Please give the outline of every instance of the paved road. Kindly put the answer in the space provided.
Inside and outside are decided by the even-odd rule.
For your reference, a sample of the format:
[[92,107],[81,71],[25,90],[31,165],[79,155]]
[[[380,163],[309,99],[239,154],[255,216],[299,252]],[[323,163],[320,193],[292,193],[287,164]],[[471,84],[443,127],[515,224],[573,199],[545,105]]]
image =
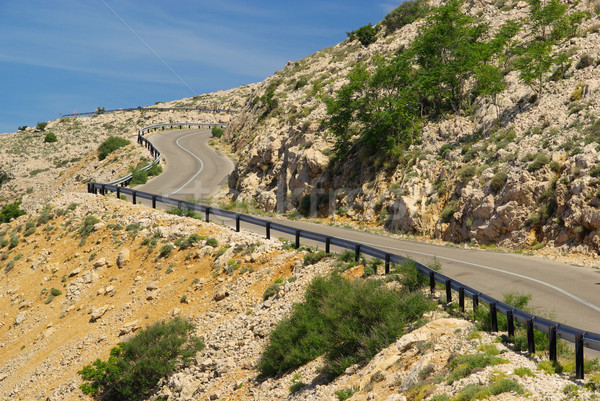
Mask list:
[[[570,265],[522,255],[435,245],[386,237],[327,225],[296,221],[271,219],[295,227],[379,247],[387,252],[410,257],[426,265],[436,256],[442,264],[443,273],[482,292],[502,300],[505,293],[515,291],[533,295],[532,304],[538,308],[537,313],[551,318],[556,321],[590,331],[600,332],[600,270]],[[170,132],[153,136],[152,141],[163,154],[167,161],[167,168],[163,174],[145,185],[135,188],[142,191],[159,194],[166,194],[181,199],[201,191],[210,196],[234,166],[231,162],[207,146],[208,131],[185,130],[178,132]],[[243,224],[244,229],[265,233],[262,228]],[[272,237],[284,236],[272,230]]]
[[166,167],[163,173],[149,181],[148,183],[134,188],[137,190],[161,195],[188,201],[200,200],[210,198],[226,180],[229,173],[233,171],[234,165],[230,159],[210,147],[207,142],[211,137],[211,131],[207,129],[186,129],[188,130],[167,131],[153,136],[149,139],[161,153],[166,161]]

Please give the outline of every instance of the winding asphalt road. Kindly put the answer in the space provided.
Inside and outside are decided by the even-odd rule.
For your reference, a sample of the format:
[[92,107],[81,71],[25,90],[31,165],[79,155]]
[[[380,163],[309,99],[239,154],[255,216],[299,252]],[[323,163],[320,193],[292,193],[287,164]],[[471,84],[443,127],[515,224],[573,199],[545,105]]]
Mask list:
[[229,174],[233,171],[234,165],[230,159],[209,146],[208,142],[212,135],[209,129],[190,129],[186,130],[168,131],[151,137],[152,143],[162,154],[167,163],[163,173],[152,179],[146,184],[135,188],[142,191],[187,201],[196,201],[208,199],[224,184]]
[[[430,263],[435,255],[442,264],[442,272],[452,278],[500,300],[509,292],[518,292],[532,295],[532,304],[536,309],[536,313],[581,329],[600,333],[600,270],[566,264],[524,255],[442,246],[381,236],[332,226],[299,221],[271,219],[293,227],[337,237],[380,248],[387,252],[412,258],[424,264]],[[183,130],[166,132],[153,136],[151,140],[168,162],[165,172],[145,185],[135,188],[142,191],[169,196],[184,200],[210,197],[224,181],[233,168],[231,161],[208,146],[209,130]],[[243,224],[244,229],[265,233],[260,227]],[[276,232],[272,232],[273,238],[280,235]]]

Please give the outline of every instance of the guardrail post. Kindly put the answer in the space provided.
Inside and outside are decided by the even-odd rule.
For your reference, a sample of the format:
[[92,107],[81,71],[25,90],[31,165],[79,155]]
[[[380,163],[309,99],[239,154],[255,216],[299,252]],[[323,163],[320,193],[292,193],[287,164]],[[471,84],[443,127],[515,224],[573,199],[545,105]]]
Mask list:
[[155,209],[156,209],[156,195],[153,195],[152,198],[152,208]]
[[240,232],[240,223],[241,217],[238,213],[236,216],[236,232]]
[[555,325],[551,325],[550,327],[549,325],[549,357],[550,361],[556,362],[557,360],[557,332],[556,327]]
[[532,319],[526,319],[526,327],[527,337],[528,347],[528,351],[531,355],[535,353],[535,348],[533,321]]
[[271,228],[271,224],[270,222],[266,222],[266,227],[265,225],[266,231],[266,239],[271,239],[271,232],[270,234]]
[[385,256],[385,263],[384,272],[385,274],[389,274],[390,270],[390,265],[391,255],[388,253],[386,253]]
[[359,262],[360,258],[360,248],[361,248],[360,244],[356,244],[355,247],[355,262]]
[[462,312],[463,310],[463,313],[465,309],[464,304],[464,288],[460,287],[459,290],[459,306]]
[[297,250],[300,246],[300,230],[296,230],[295,235],[295,247]]
[[497,316],[497,312],[496,303],[493,302],[489,304],[490,311],[491,325],[491,331],[493,332],[497,332],[498,330]]
[[87,185],[87,189],[88,193],[91,193],[91,183],[88,182]]
[[447,280],[445,281],[446,293],[446,303],[448,304],[452,303],[452,299],[451,284],[451,280]]
[[575,334],[575,342],[576,374],[576,378],[582,380],[584,377],[584,366],[583,335],[581,334]]
[[509,310],[506,315],[507,319],[507,325],[508,337],[514,337],[514,332],[515,328],[514,323],[514,318],[513,311]]
[[473,301],[473,312],[475,313],[477,310],[479,303],[479,299],[478,294],[473,294],[472,303]]
[[326,237],[325,240],[325,251],[326,253],[330,253],[331,242],[331,238],[330,237]]
[[430,271],[429,274],[429,279],[430,293],[433,294],[435,293],[435,287],[436,283],[435,280],[435,276],[434,271]]
[[121,187],[117,186],[116,191],[116,195],[117,199],[120,199],[120,188]]
[[137,193],[138,192],[134,191],[132,193],[133,204],[136,204],[137,199],[136,198]]
[[208,223],[210,222],[210,207],[207,207],[205,210],[205,222]]
[[101,188],[101,195],[103,195],[103,197],[106,193],[105,185],[103,184]]

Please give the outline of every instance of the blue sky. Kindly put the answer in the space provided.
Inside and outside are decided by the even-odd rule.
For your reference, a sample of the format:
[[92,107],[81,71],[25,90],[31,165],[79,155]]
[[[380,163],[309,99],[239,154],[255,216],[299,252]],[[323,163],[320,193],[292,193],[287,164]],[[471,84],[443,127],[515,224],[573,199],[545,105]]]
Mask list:
[[93,111],[96,107],[115,108],[145,106],[160,101],[168,101],[260,81],[284,67],[287,61],[294,61],[344,40],[347,32],[371,22],[377,23],[402,0],[304,0],[300,1],[278,0],[193,0],[0,0],[0,133],[16,131],[19,126],[51,120],[74,111]]

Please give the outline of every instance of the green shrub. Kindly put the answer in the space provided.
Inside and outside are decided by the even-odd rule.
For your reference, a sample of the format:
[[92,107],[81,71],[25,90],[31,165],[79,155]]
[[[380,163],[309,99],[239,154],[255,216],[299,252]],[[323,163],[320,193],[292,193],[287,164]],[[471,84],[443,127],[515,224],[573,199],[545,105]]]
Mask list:
[[161,249],[159,255],[159,257],[165,258],[169,257],[174,248],[172,245],[166,244]]
[[291,316],[282,320],[270,335],[269,342],[262,355],[258,365],[262,377],[276,376],[325,354],[325,365],[322,372],[329,378],[335,377],[353,364],[366,361],[403,334],[405,326],[420,318],[424,312],[432,308],[433,304],[420,293],[402,293],[387,289],[379,280],[363,280],[351,281],[338,274],[334,274],[328,277],[315,278],[309,286],[304,297],[304,302],[294,305]]
[[451,371],[448,377],[447,382],[451,384],[456,381],[468,376],[476,369],[483,368],[487,366],[492,366],[507,363],[509,362],[505,359],[499,358],[483,353],[477,353],[479,354],[460,355],[450,361],[449,365],[448,365]]
[[162,173],[163,171],[163,167],[158,164],[153,164],[151,168],[147,170],[147,173],[149,177],[154,176],[156,176]]
[[283,286],[284,282],[283,278],[279,278],[275,280],[275,282],[268,287],[267,288],[263,294],[263,300],[267,300],[269,298],[273,296],[278,292],[279,288]]
[[338,398],[339,401],[344,401],[350,398],[356,391],[355,389],[351,388],[344,388],[338,390],[334,393]]
[[4,205],[0,211],[0,223],[7,223],[12,219],[17,218],[27,213],[19,208],[20,204],[21,206],[22,201],[17,201],[10,204]]
[[542,153],[538,153],[535,157],[534,161],[527,167],[528,172],[533,172],[537,171],[543,167],[550,162],[549,158],[546,154]]
[[476,167],[472,165],[468,165],[463,167],[458,171],[458,175],[462,183],[466,184],[467,183],[471,180],[476,173]]
[[390,34],[404,26],[412,23],[418,19],[426,16],[429,10],[429,7],[426,1],[418,0],[414,0],[412,1],[406,1],[402,3],[395,9],[386,15],[382,23],[386,28],[386,35]]
[[523,367],[519,367],[514,369],[513,373],[518,376],[522,378],[522,377],[527,376],[531,377],[535,377],[535,375],[529,368]]
[[505,186],[507,179],[507,175],[504,171],[500,171],[494,175],[490,182],[490,186],[494,194],[498,193]]
[[148,171],[144,170],[136,170],[131,173],[132,174],[132,178],[129,182],[129,187],[133,187],[137,185],[142,185],[148,182]]
[[348,32],[347,35],[350,40],[358,40],[362,45],[366,47],[375,42],[376,40],[376,35],[379,30],[379,26],[374,26],[370,23],[352,32]]
[[290,394],[293,394],[301,390],[305,387],[307,386],[307,384],[301,381],[296,381],[289,387]]
[[9,249],[13,249],[14,248],[18,245],[19,241],[18,236],[14,235],[16,236],[12,236],[9,243]]
[[308,266],[317,263],[330,255],[324,251],[320,251],[318,252],[313,252],[309,253],[304,256],[304,265]]
[[420,272],[416,266],[415,262],[409,260],[405,260],[399,265],[395,269],[395,273],[399,274],[398,278],[402,286],[403,291],[409,291],[411,292],[420,289],[424,286],[429,282],[429,278]]
[[33,234],[34,233],[35,233],[36,228],[34,227],[31,227],[27,228],[23,235],[25,236],[29,236]]
[[38,122],[36,126],[36,130],[37,129],[40,131],[44,131],[46,127],[48,124],[48,122]]
[[221,128],[217,126],[213,126],[211,130],[212,136],[216,138],[221,138],[224,133],[224,130]]
[[452,201],[442,210],[441,214],[441,218],[444,223],[449,223],[451,220],[458,207],[458,202],[456,201]]
[[87,238],[93,231],[94,225],[101,221],[94,216],[90,215],[86,216],[83,222],[80,226],[78,230],[79,235],[81,239],[79,246],[83,246]]
[[98,156],[99,160],[104,160],[109,154],[118,149],[125,146],[129,145],[131,142],[123,138],[111,136],[107,139],[99,146],[98,151]]
[[58,141],[57,137],[54,133],[50,132],[49,132],[45,135],[44,142],[45,143],[51,143],[56,142]]
[[218,242],[215,238],[209,237],[211,238],[206,239],[206,245],[210,246],[215,248],[218,247]]
[[52,288],[50,292],[51,292],[51,295],[56,296],[58,296],[62,294],[62,291],[58,289],[54,288]]
[[198,351],[202,350],[204,346],[202,339],[191,335],[195,325],[177,317],[167,322],[160,321],[142,330],[133,337],[119,344],[111,350],[109,359],[105,361],[98,359],[78,372],[85,382],[80,387],[84,394],[91,395],[104,400],[140,400],[151,391],[161,378],[168,376],[176,366],[186,367]]

